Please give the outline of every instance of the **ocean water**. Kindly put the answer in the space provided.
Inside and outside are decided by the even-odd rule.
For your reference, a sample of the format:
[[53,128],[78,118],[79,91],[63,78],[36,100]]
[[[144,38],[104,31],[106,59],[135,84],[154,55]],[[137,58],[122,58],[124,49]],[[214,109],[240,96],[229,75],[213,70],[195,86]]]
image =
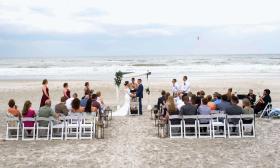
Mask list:
[[6,58],[0,57],[0,80],[41,80],[45,78],[52,80],[83,80],[112,81],[114,77],[114,73],[120,70],[124,72],[132,72],[137,74],[144,73],[148,71],[152,72],[151,80],[169,80],[172,78],[181,78],[182,75],[187,75],[193,78],[252,78],[280,78],[280,55],[251,55],[182,55],[178,56],[174,55],[156,56],[157,55],[143,56],[112,56],[72,57],[30,57]]

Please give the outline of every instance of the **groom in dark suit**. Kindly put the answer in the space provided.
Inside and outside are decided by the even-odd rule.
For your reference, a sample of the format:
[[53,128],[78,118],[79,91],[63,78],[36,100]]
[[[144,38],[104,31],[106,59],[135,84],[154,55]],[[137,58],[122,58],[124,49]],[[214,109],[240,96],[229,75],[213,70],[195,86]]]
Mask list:
[[139,114],[142,115],[142,105],[143,91],[144,89],[142,84],[142,80],[140,79],[137,80],[138,86],[136,93],[136,97],[140,98],[139,99]]

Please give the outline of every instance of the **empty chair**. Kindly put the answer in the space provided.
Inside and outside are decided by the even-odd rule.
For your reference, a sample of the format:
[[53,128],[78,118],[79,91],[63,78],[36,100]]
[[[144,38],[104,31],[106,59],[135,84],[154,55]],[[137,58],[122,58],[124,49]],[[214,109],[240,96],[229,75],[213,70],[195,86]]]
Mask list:
[[226,138],[226,114],[214,114],[210,116],[212,116],[211,125],[212,123],[212,134],[213,138]]
[[79,130],[80,116],[78,115],[69,115],[71,116],[66,116],[65,119],[65,137],[66,141],[68,139],[78,139],[79,137]]
[[50,131],[51,129],[50,138],[52,140],[63,140],[64,136],[65,128],[65,117],[60,117],[57,119],[56,119],[52,117],[50,119]]
[[269,115],[272,109],[272,104],[270,103],[268,103],[265,107],[263,111],[261,111],[260,119],[261,118],[265,116],[269,116],[267,117],[271,116]]
[[[25,117],[21,119],[22,123],[22,140],[35,140],[35,122],[35,118],[29,117]],[[30,123],[26,124],[27,122],[34,123],[34,124],[30,124],[30,125],[28,124]],[[27,137],[26,135],[27,133]]]
[[183,126],[182,117],[178,115],[170,115],[169,118],[169,132],[170,138],[183,138]]
[[184,115],[183,118],[183,122],[184,134],[184,138],[197,138],[197,115]]
[[197,116],[198,118],[197,122],[198,128],[198,138],[210,138],[212,137],[211,132],[212,128],[211,127],[211,119],[212,119],[211,115],[199,115]]
[[80,125],[79,123],[80,129],[80,137],[78,138],[83,139],[92,139],[94,134],[95,134],[95,117],[96,119],[95,115],[87,114],[89,115],[84,115],[80,120]]
[[253,114],[242,114],[241,117],[241,123],[242,133],[242,137],[255,137],[255,115]]
[[231,138],[241,138],[241,115],[227,115],[227,125],[228,137]]
[[50,118],[42,117],[36,117],[36,140],[49,140],[50,130]]
[[6,140],[19,140],[20,124],[19,119],[18,117],[8,116],[6,118]]

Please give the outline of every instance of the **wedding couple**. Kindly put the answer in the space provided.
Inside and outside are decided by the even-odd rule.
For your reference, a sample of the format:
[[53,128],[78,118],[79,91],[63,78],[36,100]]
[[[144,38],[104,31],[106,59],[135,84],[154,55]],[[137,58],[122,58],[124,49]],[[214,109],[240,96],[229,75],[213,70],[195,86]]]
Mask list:
[[143,92],[144,88],[142,84],[142,80],[140,79],[138,79],[137,82],[138,86],[136,90],[136,92],[131,92],[130,87],[130,85],[128,81],[125,81],[124,86],[124,92],[125,94],[124,99],[124,103],[121,107],[121,108],[117,110],[117,111],[113,113],[113,116],[125,116],[129,114],[130,106],[130,101],[132,97],[138,97],[139,101],[139,114],[142,115],[142,106]]

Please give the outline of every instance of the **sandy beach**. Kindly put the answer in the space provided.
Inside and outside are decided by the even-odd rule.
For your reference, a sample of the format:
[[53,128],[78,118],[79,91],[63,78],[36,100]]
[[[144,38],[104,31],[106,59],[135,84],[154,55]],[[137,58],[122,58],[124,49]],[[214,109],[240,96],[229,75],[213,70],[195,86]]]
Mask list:
[[[199,139],[195,140],[181,139],[174,140],[167,138],[163,139],[157,138],[157,130],[150,119],[150,113],[146,110],[143,116],[137,117],[115,117],[111,123],[110,127],[105,130],[105,139],[101,140],[83,141],[40,141],[28,142],[16,141],[12,142],[4,141],[0,141],[0,148],[2,152],[0,157],[1,167],[92,167],[200,167],[277,167],[280,163],[278,158],[280,146],[277,144],[279,140],[280,120],[272,120],[258,119],[256,125],[257,137],[245,139],[225,139],[203,140]],[[0,128],[0,136],[4,139],[5,131],[5,123],[4,118],[7,107],[8,98],[14,98],[20,109],[26,99],[32,100],[34,109],[38,108],[41,95],[41,81],[0,81],[0,107],[1,111]],[[220,80],[191,80],[193,93],[202,88],[208,94],[218,91],[222,93],[226,92],[227,88],[231,87],[239,93],[247,93],[249,87],[261,93],[264,88],[270,88],[274,107],[280,107],[280,94],[275,80],[260,80],[248,81],[244,79]],[[100,90],[107,105],[116,105],[115,87],[111,82],[91,81],[91,85],[96,91]],[[151,80],[150,85],[152,93],[149,104],[155,104],[156,100],[160,93],[161,89],[170,90],[170,82]],[[59,100],[62,94],[61,86],[64,81],[49,81],[50,92],[54,106]],[[83,92],[83,87],[84,81],[66,81],[69,83],[72,93],[77,92],[80,97]],[[144,103],[145,107],[148,103],[149,97],[145,94]]]

